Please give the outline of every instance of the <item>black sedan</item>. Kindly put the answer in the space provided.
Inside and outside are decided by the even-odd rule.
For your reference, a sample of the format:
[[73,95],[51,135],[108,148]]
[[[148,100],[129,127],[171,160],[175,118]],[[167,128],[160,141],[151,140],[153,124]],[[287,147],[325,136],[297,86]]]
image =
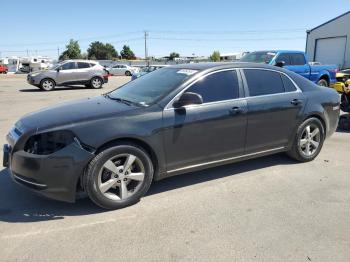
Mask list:
[[59,200],[74,202],[78,190],[86,191],[91,200],[101,207],[109,209],[121,208],[137,202],[148,190],[152,181],[183,173],[280,152],[284,152],[298,161],[311,161],[319,154],[325,139],[334,133],[339,119],[339,95],[332,89],[320,87],[292,72],[272,66],[246,63],[202,63],[172,66],[155,71],[102,96],[70,102],[27,115],[18,121],[8,135],[8,145],[4,145],[4,166],[8,166],[15,181],[45,196]]

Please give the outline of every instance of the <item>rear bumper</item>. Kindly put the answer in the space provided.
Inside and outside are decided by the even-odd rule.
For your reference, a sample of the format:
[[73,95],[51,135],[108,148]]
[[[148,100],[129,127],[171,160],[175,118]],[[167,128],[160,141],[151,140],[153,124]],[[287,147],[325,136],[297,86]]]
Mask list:
[[93,154],[81,148],[75,142],[60,150],[50,155],[36,155],[28,153],[22,150],[15,152],[11,152],[10,146],[6,145],[4,147],[4,165],[10,169],[12,179],[17,183],[39,194],[49,198],[69,202],[74,202],[75,200],[77,184],[79,178],[83,173],[86,166],[93,156]]

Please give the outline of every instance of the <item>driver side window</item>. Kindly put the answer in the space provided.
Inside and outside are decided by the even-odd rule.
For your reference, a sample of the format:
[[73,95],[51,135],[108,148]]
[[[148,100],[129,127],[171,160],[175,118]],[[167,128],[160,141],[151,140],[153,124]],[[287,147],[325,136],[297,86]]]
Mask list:
[[75,62],[69,62],[67,63],[66,63],[61,66],[61,70],[64,70],[75,69]]
[[283,65],[289,66],[287,65],[291,65],[290,60],[290,58],[288,54],[279,54],[281,55],[277,55],[279,56],[277,57],[275,62],[282,62],[282,61],[286,63]]
[[228,71],[223,71],[211,74],[198,81],[186,90],[186,92],[191,92],[196,93],[202,96],[203,103],[206,103],[234,99],[239,97],[239,86],[238,82],[237,73],[235,70],[230,70]]

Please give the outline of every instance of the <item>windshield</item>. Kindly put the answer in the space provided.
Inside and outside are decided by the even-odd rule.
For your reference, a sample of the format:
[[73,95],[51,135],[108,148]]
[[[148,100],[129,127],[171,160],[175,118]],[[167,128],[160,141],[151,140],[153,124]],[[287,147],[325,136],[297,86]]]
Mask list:
[[56,64],[55,64],[48,68],[51,70],[54,70],[61,66],[62,64],[63,63],[58,63]]
[[163,69],[157,70],[146,75],[141,78],[136,79],[124,85],[108,94],[108,97],[112,99],[119,99],[132,102],[132,103],[142,105],[148,105],[153,103],[170,92],[186,80],[192,75],[198,71],[194,70],[189,70],[174,68],[170,68],[168,69]]
[[260,63],[264,63],[269,64],[276,54],[277,53],[269,52],[253,52],[244,56],[239,60],[242,62],[249,62]]

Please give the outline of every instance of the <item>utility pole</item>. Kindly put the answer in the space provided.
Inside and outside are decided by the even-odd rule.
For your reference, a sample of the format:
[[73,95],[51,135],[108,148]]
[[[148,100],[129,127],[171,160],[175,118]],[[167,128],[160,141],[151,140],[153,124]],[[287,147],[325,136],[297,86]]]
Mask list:
[[145,55],[145,59],[147,62],[148,58],[148,49],[147,42],[148,32],[146,31],[144,31],[144,41]]
[[28,49],[26,50],[27,56],[28,58],[29,56],[29,50]]
[[58,59],[59,61],[60,51],[59,46],[58,48],[57,46],[57,51]]

